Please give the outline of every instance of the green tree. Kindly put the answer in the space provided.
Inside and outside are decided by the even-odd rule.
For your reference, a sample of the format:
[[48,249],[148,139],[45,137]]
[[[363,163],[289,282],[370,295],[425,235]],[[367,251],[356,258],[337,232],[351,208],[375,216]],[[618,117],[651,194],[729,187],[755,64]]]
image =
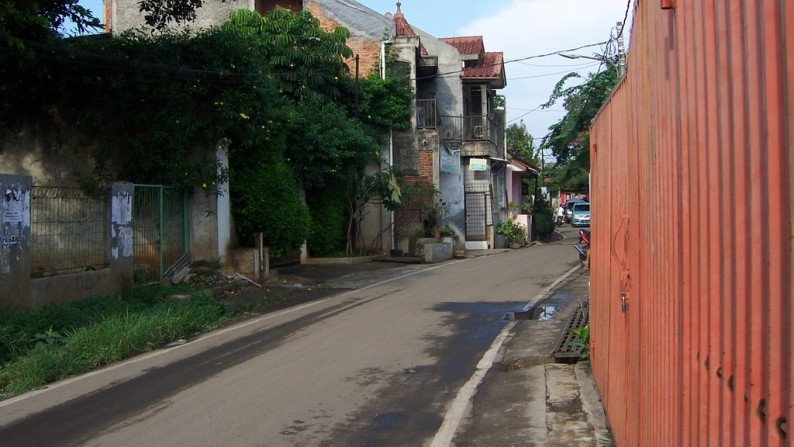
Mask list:
[[92,15],[92,12],[79,5],[78,0],[0,0],[0,48],[4,48],[0,53],[8,57],[11,50],[20,50],[25,47],[25,41],[42,41],[54,38],[62,34],[66,23],[71,22],[80,33],[101,27],[100,21]]
[[529,134],[522,120],[520,123],[513,123],[506,128],[506,138],[508,151],[522,158],[535,164],[539,164],[539,162],[533,136]]
[[334,98],[339,96],[341,84],[345,83],[348,69],[344,62],[353,56],[352,50],[345,43],[350,34],[346,28],[338,27],[329,32],[323,30],[318,19],[306,10],[296,13],[283,9],[277,9],[264,16],[253,11],[243,10],[234,11],[222,27],[254,43],[251,49],[263,59],[278,82],[283,93],[295,99],[312,92],[325,94]]
[[[298,199],[298,180],[307,187],[307,194],[332,187],[353,201],[368,162],[376,159],[388,125],[401,129],[409,125],[411,90],[403,80],[368,77],[360,80],[361,99],[356,117],[353,89],[344,61],[352,54],[344,43],[349,33],[342,29],[326,33],[308,12],[296,13],[280,10],[263,17],[249,11],[241,11],[221,27],[193,32],[129,32],[119,36],[99,35],[70,39],[53,39],[35,47],[26,63],[0,67],[0,116],[5,137],[15,128],[36,127],[46,146],[92,150],[94,177],[79,180],[88,185],[101,186],[103,182],[116,179],[181,186],[202,186],[211,194],[219,181],[230,178],[236,223],[245,241],[253,232],[267,230],[275,236],[269,241],[275,251],[292,249],[297,242],[283,234],[287,227],[299,238],[305,238],[309,230],[304,207]],[[223,141],[229,143],[230,170],[218,174],[213,148]],[[278,178],[294,195],[280,189],[279,196],[267,194],[263,188],[272,186],[261,178]],[[339,212],[344,214],[349,200],[338,201]],[[261,208],[273,213],[263,219]]]
[[617,70],[611,63],[605,70],[594,73],[589,73],[581,84],[569,87],[564,86],[570,79],[582,77],[577,73],[568,73],[556,85],[547,103],[542,106],[546,109],[561,100],[567,113],[560,121],[549,128],[550,132],[544,138],[540,148],[544,150],[548,149],[556,159],[555,167],[550,172],[554,187],[558,189],[584,187],[588,184],[589,162],[589,127],[601,106],[609,97],[617,82]]

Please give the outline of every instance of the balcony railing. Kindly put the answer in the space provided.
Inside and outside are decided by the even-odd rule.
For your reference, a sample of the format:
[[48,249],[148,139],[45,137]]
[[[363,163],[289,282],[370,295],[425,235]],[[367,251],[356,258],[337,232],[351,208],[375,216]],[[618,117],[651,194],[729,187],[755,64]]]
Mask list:
[[488,141],[494,144],[498,144],[499,138],[499,128],[496,122],[491,118],[487,116],[441,116],[440,119],[441,124],[440,129],[440,139],[466,141]]
[[436,99],[416,99],[416,128],[438,128],[438,118],[436,104]]

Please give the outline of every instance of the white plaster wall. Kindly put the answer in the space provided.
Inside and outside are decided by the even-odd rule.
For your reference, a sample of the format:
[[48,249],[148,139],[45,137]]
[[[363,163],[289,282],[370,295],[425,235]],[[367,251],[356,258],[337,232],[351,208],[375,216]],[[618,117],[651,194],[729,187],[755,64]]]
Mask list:
[[[186,25],[173,25],[172,29],[197,28],[206,28],[219,25],[228,19],[230,12],[239,9],[246,9],[253,10],[253,0],[228,0],[224,2],[220,0],[203,0],[203,7],[196,9],[196,20]],[[138,0],[103,0],[111,2],[110,20],[104,19],[110,24],[111,32],[117,34],[135,28],[144,26],[144,14],[139,11]]]

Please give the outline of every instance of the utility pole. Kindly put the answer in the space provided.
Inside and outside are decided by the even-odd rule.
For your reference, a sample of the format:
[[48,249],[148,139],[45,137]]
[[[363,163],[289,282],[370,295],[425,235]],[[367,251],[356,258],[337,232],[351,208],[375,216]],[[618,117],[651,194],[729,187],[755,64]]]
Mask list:
[[625,49],[623,35],[623,26],[622,22],[617,22],[618,48],[618,77],[624,77],[626,70],[626,66]]
[[355,103],[354,116],[358,117],[359,109],[359,63],[360,59],[359,58],[359,54],[355,54]]

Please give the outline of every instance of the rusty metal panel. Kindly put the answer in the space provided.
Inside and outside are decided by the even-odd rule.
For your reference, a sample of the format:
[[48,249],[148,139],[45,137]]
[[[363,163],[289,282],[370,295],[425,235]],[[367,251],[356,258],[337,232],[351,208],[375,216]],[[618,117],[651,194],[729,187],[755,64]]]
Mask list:
[[636,2],[627,75],[599,114],[591,131],[592,270],[591,277],[592,366],[618,445],[664,446],[679,445],[791,446],[794,367],[793,244],[794,150],[794,2],[774,0],[692,0],[688,1]]

